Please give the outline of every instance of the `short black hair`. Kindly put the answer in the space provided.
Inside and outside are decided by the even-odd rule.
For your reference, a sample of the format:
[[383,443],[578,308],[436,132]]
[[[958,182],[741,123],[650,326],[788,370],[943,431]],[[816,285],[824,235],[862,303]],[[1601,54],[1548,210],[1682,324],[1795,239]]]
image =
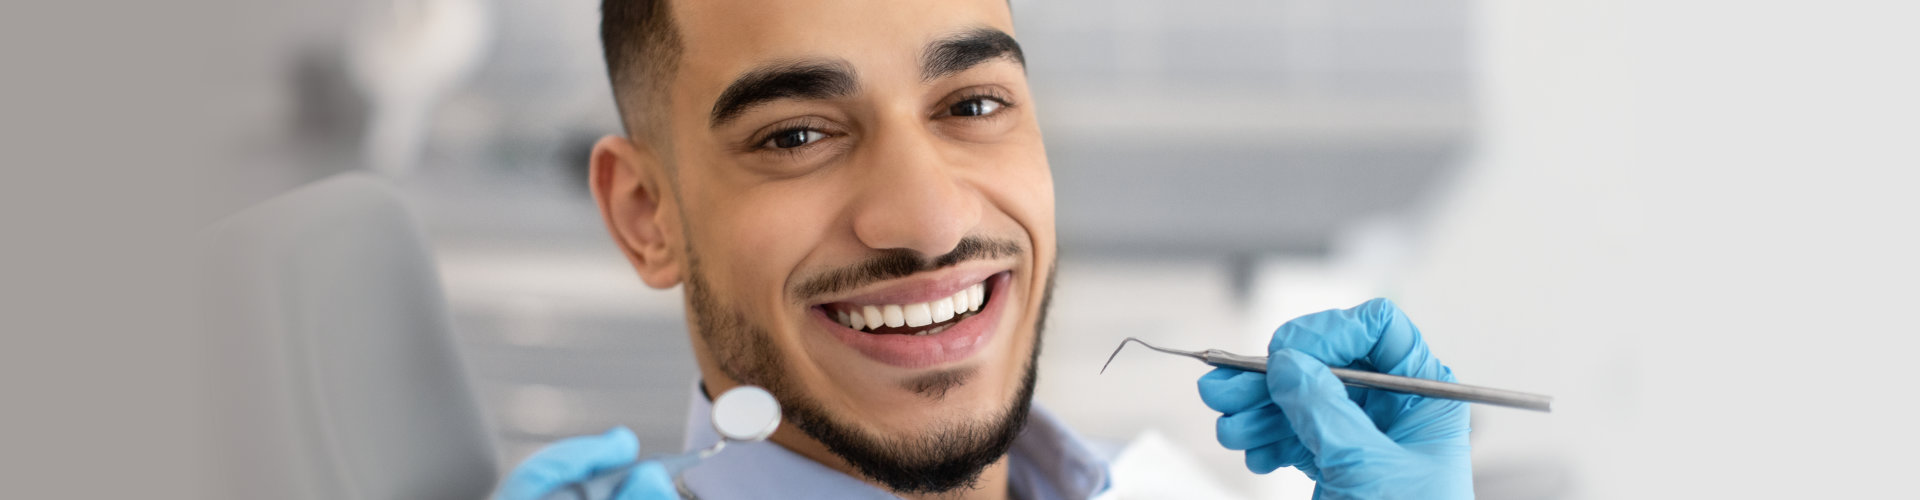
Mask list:
[[628,134],[644,133],[650,137],[658,137],[645,129],[657,126],[663,114],[658,110],[666,103],[665,90],[675,71],[682,49],[680,37],[665,0],[603,0],[601,4],[602,23],[600,28],[604,55],[613,95]]

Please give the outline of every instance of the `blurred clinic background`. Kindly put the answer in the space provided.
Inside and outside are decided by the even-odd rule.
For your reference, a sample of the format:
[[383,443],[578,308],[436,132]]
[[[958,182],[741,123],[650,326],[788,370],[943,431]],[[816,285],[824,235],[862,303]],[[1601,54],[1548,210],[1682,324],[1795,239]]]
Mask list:
[[[1036,398],[1088,437],[1116,451],[1123,446],[1222,489],[1142,485],[1141,498],[1308,498],[1312,483],[1292,469],[1256,476],[1213,440],[1213,418],[1193,388],[1205,366],[1132,351],[1096,374],[1115,344],[1129,335],[1179,346],[1261,352],[1275,326],[1302,314],[1385,296],[1399,302],[1462,381],[1556,395],[1554,414],[1474,408],[1475,490],[1485,499],[1898,496],[1911,465],[1914,322],[1920,231],[1920,74],[1914,8],[1894,3],[1378,0],[1013,0],[1055,175],[1062,257]],[[210,163],[184,218],[203,226],[342,173],[386,185],[422,232],[417,248],[434,262],[418,297],[395,291],[393,301],[429,301],[437,283],[453,357],[442,360],[472,392],[472,417],[448,417],[481,438],[478,468],[500,473],[551,440],[629,425],[650,451],[678,450],[694,375],[679,290],[646,289],[609,240],[584,183],[587,150],[597,137],[621,131],[601,62],[596,1],[370,0],[246,4],[205,23],[242,29],[219,54],[239,70],[212,73],[235,128],[216,128],[226,161]],[[248,391],[250,364],[210,359],[207,392]],[[197,434],[210,449],[232,444],[218,424]],[[217,460],[203,470],[213,485],[239,479]],[[211,402],[194,413],[199,422],[227,422]],[[346,476],[383,474],[361,465],[333,463]],[[379,498],[347,487],[331,498]]]

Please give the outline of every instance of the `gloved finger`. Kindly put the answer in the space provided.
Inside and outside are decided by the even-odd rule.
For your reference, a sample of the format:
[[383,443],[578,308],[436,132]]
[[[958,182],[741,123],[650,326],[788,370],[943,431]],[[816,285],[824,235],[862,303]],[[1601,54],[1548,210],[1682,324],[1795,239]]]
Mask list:
[[518,465],[502,483],[495,496],[495,500],[536,500],[568,483],[586,478],[597,472],[629,463],[637,457],[639,446],[637,437],[626,427],[616,427],[602,434],[568,438],[544,447]]
[[1249,469],[1256,473],[1265,474],[1284,467],[1297,467],[1304,464],[1311,465],[1313,458],[1312,454],[1307,450],[1297,437],[1289,437],[1279,441],[1251,449],[1246,452],[1246,463]]
[[1387,438],[1358,406],[1350,400],[1342,383],[1315,357],[1290,349],[1283,349],[1270,355],[1267,375],[1272,398],[1304,445],[1315,456],[1316,464],[1323,468],[1355,464],[1369,456],[1397,450],[1399,446]]
[[672,479],[663,466],[656,462],[649,461],[634,468],[626,481],[622,484],[614,498],[618,500],[679,500],[680,497]]
[[1307,462],[1294,465],[1293,467],[1311,480],[1317,483],[1321,482],[1322,478],[1322,474],[1319,468],[1310,459]]
[[[1365,400],[1360,403],[1363,409],[1374,421],[1377,427],[1384,429],[1389,438],[1405,447],[1417,442],[1463,438],[1469,431],[1470,410],[1466,402],[1375,390],[1367,394]],[[1401,425],[1402,422],[1419,422],[1419,425]]]
[[1233,450],[1248,450],[1295,436],[1293,431],[1279,408],[1270,403],[1244,412],[1224,415],[1217,420],[1216,427],[1217,440],[1226,448]]
[[1283,349],[1291,349],[1309,354],[1329,366],[1344,366],[1363,365],[1381,373],[1453,382],[1452,374],[1431,353],[1417,329],[1402,311],[1389,300],[1376,298],[1350,309],[1324,311],[1296,318],[1277,329],[1269,345],[1269,353]]
[[1210,408],[1216,411],[1229,414],[1241,412],[1263,405],[1271,404],[1264,374],[1228,368],[1216,368],[1201,377],[1198,382],[1199,391],[1202,401]]

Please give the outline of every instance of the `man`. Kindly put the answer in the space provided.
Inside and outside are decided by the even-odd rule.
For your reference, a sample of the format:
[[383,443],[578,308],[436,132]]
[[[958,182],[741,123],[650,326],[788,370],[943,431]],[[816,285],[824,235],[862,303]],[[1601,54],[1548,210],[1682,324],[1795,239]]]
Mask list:
[[[1031,405],[1035,366],[1056,256],[1051,178],[1009,6],[1002,0],[941,1],[606,0],[601,25],[608,67],[628,136],[602,138],[591,155],[591,186],[613,238],[649,287],[684,286],[694,354],[702,371],[688,446],[703,447],[716,439],[702,428],[710,398],[740,384],[762,385],[782,402],[786,420],[768,442],[733,447],[679,478],[699,498],[1090,498],[1109,488],[1105,468],[1056,420]],[[1248,467],[1262,473],[1291,465],[1309,474],[1327,497],[1471,497],[1465,408],[1460,403],[1343,388],[1325,367],[1335,364],[1450,381],[1411,325],[1389,302],[1379,301],[1291,321],[1275,333],[1269,375],[1218,370],[1199,381],[1204,401],[1223,415],[1218,424],[1222,445],[1247,451]],[[636,457],[632,433],[617,428],[604,435],[570,439],[536,453],[508,476],[498,497],[528,500]],[[622,487],[621,498],[671,498],[675,487],[659,467],[641,467]]]

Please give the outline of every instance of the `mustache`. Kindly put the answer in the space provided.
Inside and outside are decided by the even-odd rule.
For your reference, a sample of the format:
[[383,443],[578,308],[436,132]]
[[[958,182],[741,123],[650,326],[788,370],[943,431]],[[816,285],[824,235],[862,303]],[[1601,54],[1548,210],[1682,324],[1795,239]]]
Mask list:
[[905,249],[882,249],[879,254],[853,265],[823,272],[800,282],[793,287],[792,294],[803,302],[810,302],[815,297],[843,292],[882,281],[953,266],[968,261],[1021,256],[1027,250],[1017,241],[976,236],[967,236],[962,239],[951,252],[935,257],[929,258],[916,251]]

